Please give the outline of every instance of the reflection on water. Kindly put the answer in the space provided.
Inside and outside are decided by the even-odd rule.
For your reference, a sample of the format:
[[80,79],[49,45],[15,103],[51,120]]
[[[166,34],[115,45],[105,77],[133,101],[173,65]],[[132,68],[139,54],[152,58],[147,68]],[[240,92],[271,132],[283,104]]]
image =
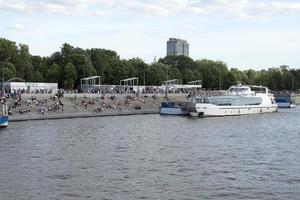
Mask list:
[[10,128],[0,131],[0,199],[297,199],[300,195],[300,125],[299,121],[300,109],[292,109],[282,110],[278,113],[248,116],[198,119],[181,117],[169,117],[156,115],[60,120],[10,123]]

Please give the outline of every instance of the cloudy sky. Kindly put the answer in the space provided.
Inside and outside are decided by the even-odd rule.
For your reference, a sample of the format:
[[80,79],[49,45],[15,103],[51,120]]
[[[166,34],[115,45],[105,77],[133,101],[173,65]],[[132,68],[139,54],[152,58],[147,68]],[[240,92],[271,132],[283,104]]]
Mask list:
[[194,59],[200,59],[204,58],[224,61],[230,67],[237,67],[241,69],[261,69],[286,64],[293,68],[300,68],[300,0],[0,0],[0,36],[21,43],[29,44],[31,53],[36,55],[49,56],[53,51],[58,51],[64,42],[83,48],[105,48],[117,51],[122,58],[140,57],[147,62],[153,61],[154,56],[164,57],[166,53],[166,42],[169,37],[177,37],[185,39],[190,43],[190,56]]

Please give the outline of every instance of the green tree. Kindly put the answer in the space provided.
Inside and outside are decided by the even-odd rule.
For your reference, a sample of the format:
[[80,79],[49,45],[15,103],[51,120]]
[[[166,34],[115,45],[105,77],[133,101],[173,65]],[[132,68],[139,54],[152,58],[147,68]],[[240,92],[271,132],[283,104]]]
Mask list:
[[22,62],[20,63],[19,63],[17,71],[17,76],[21,78],[24,78],[24,80],[29,81],[31,81],[33,77],[33,68],[31,60],[31,56],[29,52],[29,48],[28,45],[20,44],[19,47],[19,57]]
[[157,86],[162,84],[162,82],[170,78],[167,78],[167,73],[169,66],[165,65],[161,63],[154,63],[156,64],[151,65],[147,71],[148,72],[147,75],[146,84],[149,85],[155,85]]
[[60,71],[60,67],[56,64],[54,64],[49,68],[46,79],[48,82],[57,83],[59,82],[60,74],[61,74]]
[[[16,71],[15,67],[12,63],[8,62],[5,62],[3,67],[5,68],[3,68],[4,72],[3,70],[4,75],[3,73],[4,76],[4,80],[7,81],[7,80],[16,76]],[[2,67],[1,69],[1,75],[2,73]]]
[[191,69],[195,68],[195,62],[190,57],[186,57],[186,56],[181,55],[179,56],[167,56],[164,58],[159,60],[158,62],[161,63],[172,66],[180,68],[186,68]]
[[144,84],[146,81],[146,77],[148,66],[142,59],[138,58],[133,58],[128,60],[128,63],[131,69],[129,73],[129,76],[133,77],[137,77],[139,78],[139,82],[140,84]]
[[266,70],[262,70],[258,72],[257,71],[257,75],[255,81],[256,85],[267,86],[268,84],[268,72]]
[[116,77],[113,77],[116,72],[117,64],[121,62],[121,61],[117,53],[114,51],[103,49],[94,48],[92,49],[87,49],[85,52],[86,54],[90,60],[89,64],[94,68],[96,72],[95,75],[100,75],[103,83],[107,83],[110,84],[114,82],[118,82],[120,78]]
[[226,64],[220,61],[215,61],[204,59],[200,60],[197,60],[196,63],[196,67],[199,72],[202,76],[203,78],[202,83],[203,81],[203,87],[206,88],[214,88],[216,89],[222,87],[220,88],[224,88],[224,78],[226,75],[228,71]]
[[2,62],[9,58],[9,62],[13,63],[14,65],[18,63],[19,63],[20,59],[19,61],[18,49],[15,42],[2,38],[0,38],[0,62]]
[[34,72],[33,81],[36,82],[44,82],[45,80],[42,74],[43,73],[38,72],[40,71],[36,71]]
[[279,91],[283,90],[284,86],[282,77],[282,73],[281,73],[280,69],[273,68],[268,71],[269,76],[268,77],[268,87],[273,90],[275,91]]
[[39,73],[41,73],[43,77],[46,77],[47,73],[47,62],[49,58],[47,57],[36,56],[32,56],[31,58],[33,69],[34,72],[39,71]]
[[74,88],[74,84],[77,79],[77,73],[76,69],[74,65],[70,63],[69,63],[65,66],[64,71],[65,69],[65,76],[64,87],[68,89],[72,89]]
[[223,79],[223,88],[228,88],[233,85],[236,85],[237,83],[237,82],[234,72],[230,70],[229,72],[228,70],[228,72],[224,74]]
[[246,84],[251,85],[256,85],[255,81],[256,79],[256,72],[254,70],[250,69],[245,71],[244,72],[247,77]]
[[190,69],[187,68],[183,69],[182,73],[182,77],[181,75],[183,83],[185,83],[196,80],[197,79],[199,78],[195,77],[195,75],[193,71]]

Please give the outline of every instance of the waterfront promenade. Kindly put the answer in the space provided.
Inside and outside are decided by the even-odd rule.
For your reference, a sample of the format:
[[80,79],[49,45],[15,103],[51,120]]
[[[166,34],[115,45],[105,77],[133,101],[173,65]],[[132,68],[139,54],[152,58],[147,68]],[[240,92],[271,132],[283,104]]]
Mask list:
[[[52,119],[75,118],[100,117],[113,116],[139,115],[150,114],[158,114],[159,112],[160,103],[166,99],[164,94],[145,94],[137,96],[136,94],[111,94],[107,95],[95,94],[84,94],[64,94],[64,97],[59,98],[53,94],[22,94],[21,97],[8,99],[8,105],[10,108],[11,113],[10,117],[10,121],[17,121],[40,120]],[[187,94],[169,94],[168,99],[172,101],[187,101]]]

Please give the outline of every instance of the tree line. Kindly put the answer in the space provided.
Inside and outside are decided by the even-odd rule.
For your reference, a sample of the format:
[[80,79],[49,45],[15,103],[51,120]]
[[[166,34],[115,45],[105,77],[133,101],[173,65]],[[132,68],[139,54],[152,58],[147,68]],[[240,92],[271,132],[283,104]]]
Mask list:
[[28,45],[17,43],[0,37],[0,51],[1,75],[3,73],[5,80],[15,77],[21,78],[28,82],[57,82],[60,88],[71,89],[77,89],[80,83],[80,79],[84,77],[100,75],[102,84],[119,84],[119,80],[138,76],[140,85],[161,85],[164,80],[171,79],[178,79],[180,83],[184,84],[190,81],[198,80],[202,80],[203,87],[209,89],[226,89],[233,85],[240,83],[245,84],[267,86],[274,91],[289,90],[296,90],[300,88],[300,69],[291,69],[287,66],[274,67],[267,70],[240,70],[236,68],[230,68],[223,62],[204,59],[196,60],[183,56],[169,56],[159,59],[157,63],[147,64],[141,58],[123,59],[114,51],[100,48],[84,49],[71,46],[70,44],[64,43],[59,51],[45,57],[30,54]]

